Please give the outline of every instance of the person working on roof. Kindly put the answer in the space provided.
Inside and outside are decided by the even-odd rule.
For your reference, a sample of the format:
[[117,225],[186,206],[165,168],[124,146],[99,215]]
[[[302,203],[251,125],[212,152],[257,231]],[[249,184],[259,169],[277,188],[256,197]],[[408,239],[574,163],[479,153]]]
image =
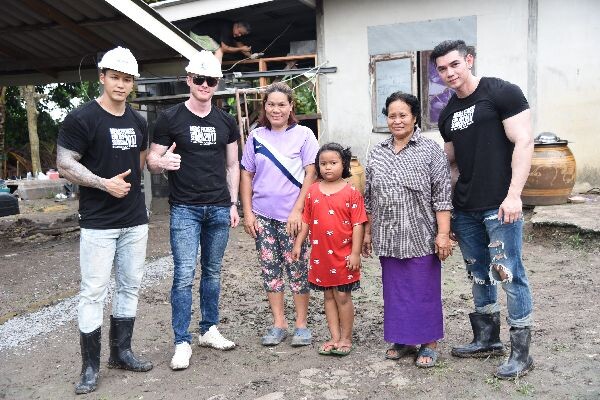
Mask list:
[[203,47],[205,50],[212,51],[221,64],[222,62],[224,53],[241,53],[247,57],[251,57],[251,47],[246,45],[242,41],[251,33],[251,28],[249,23],[244,21],[239,21],[233,22],[222,19],[209,19],[195,25],[191,30],[190,37]]

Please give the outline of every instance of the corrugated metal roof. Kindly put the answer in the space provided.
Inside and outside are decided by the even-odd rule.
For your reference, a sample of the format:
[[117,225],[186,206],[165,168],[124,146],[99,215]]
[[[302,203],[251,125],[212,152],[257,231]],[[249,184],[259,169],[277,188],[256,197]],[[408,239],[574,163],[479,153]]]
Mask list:
[[[28,83],[44,83],[62,81],[74,81],[96,75],[97,55],[118,45],[129,48],[138,60],[142,74],[146,66],[180,57],[178,53],[151,33],[141,27],[108,3],[101,0],[2,0],[2,11],[0,15],[0,85],[14,85]],[[147,11],[157,20],[195,48],[201,50],[190,38],[140,0],[121,0],[131,2]]]

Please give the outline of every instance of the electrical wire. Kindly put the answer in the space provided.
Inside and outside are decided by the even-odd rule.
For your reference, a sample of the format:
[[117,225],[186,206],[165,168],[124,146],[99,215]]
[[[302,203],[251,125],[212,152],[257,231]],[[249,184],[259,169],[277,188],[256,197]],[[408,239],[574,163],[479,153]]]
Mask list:
[[83,91],[83,82],[81,72],[82,64],[86,57],[91,56],[93,61],[94,61],[94,65],[97,65],[96,59],[94,54],[92,53],[88,53],[90,54],[86,54],[81,58],[78,69],[79,81],[80,88],[87,98],[88,102],[89,101],[93,100],[89,97],[87,90]]
[[[290,22],[284,30],[269,43],[262,51],[257,53],[262,53],[264,54],[283,34],[289,30],[293,24],[293,22]],[[224,72],[228,72],[231,70],[240,63],[247,60],[252,59],[252,57],[246,57],[234,63],[230,68],[221,71]]]

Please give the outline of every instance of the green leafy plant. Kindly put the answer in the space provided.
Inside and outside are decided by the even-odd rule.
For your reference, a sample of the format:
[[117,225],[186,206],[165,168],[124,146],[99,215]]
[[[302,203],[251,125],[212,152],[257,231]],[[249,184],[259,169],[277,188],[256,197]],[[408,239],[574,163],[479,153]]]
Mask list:
[[313,96],[313,87],[312,83],[303,84],[302,86],[298,86],[301,82],[296,84],[296,88],[294,92],[295,100],[295,110],[296,114],[313,114],[317,113],[317,108],[315,100]]

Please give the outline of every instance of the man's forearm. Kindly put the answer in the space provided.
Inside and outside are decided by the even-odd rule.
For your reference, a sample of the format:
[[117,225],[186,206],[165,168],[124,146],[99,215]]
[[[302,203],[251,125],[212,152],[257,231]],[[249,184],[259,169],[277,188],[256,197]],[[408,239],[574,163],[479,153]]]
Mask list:
[[459,176],[459,172],[457,164],[454,162],[450,164],[451,186],[452,190],[454,190],[454,188],[457,182]]
[[146,159],[146,164],[149,171],[154,174],[159,174],[163,172],[164,168],[163,168],[159,165],[161,157],[161,155],[160,155],[155,152],[151,150],[150,150]]
[[534,147],[533,141],[526,141],[528,142],[515,144],[513,152],[511,165],[512,169],[511,183],[510,184],[508,194],[514,196],[520,196],[523,188],[528,178],[531,166],[531,160]]
[[57,146],[57,167],[61,175],[71,182],[83,186],[95,188],[101,190],[106,191],[104,179],[94,174],[79,162],[81,155],[76,152]]
[[227,45],[224,43],[222,43],[221,46],[222,51],[225,53],[229,53],[242,52],[244,49],[242,47],[232,46]]
[[239,163],[236,162],[235,165],[227,166],[227,183],[231,198],[231,201],[237,203],[238,199],[238,195],[240,178],[240,174]]

